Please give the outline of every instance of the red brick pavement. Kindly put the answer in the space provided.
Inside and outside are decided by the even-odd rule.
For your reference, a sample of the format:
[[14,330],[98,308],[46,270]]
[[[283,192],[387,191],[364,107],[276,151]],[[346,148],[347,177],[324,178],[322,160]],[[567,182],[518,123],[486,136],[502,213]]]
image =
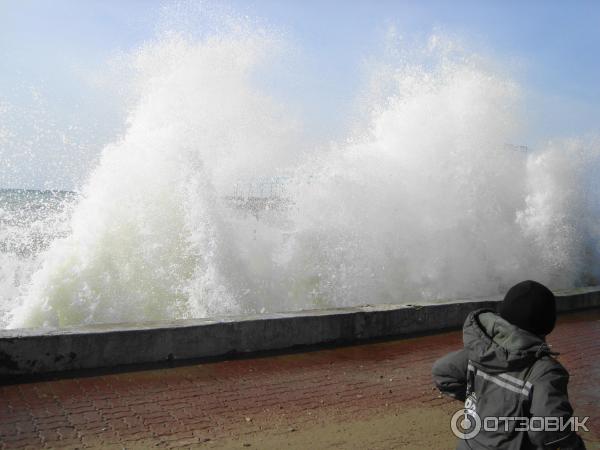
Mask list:
[[[300,353],[205,363],[181,367],[25,383],[0,386],[0,448],[77,448],[186,447],[219,443],[232,437],[294,429],[289,427],[308,427],[317,415],[338,423],[404,409],[409,405],[430,408],[449,408],[450,399],[440,398],[432,388],[430,369],[434,359],[462,345],[459,331],[429,336]],[[590,416],[590,433],[584,434],[590,448],[600,448],[600,430],[597,425],[600,415],[600,309],[561,317],[549,342],[561,353],[560,360],[571,373],[570,394],[577,414]],[[448,431],[448,448],[452,448],[454,440]]]

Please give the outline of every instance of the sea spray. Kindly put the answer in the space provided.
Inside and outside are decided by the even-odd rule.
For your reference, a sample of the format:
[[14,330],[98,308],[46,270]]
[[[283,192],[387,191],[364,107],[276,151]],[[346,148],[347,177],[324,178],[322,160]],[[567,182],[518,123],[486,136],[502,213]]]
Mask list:
[[[305,225],[306,240],[321,240],[317,254],[310,258],[321,266],[317,271],[321,293],[334,304],[411,301],[497,292],[506,284],[527,275],[531,255],[515,220],[524,200],[526,155],[506,149],[505,143],[515,138],[518,122],[518,89],[514,84],[469,62],[442,59],[427,68],[406,64],[389,71],[391,79],[377,78],[387,85],[387,97],[373,106],[369,126],[364,134],[332,151],[312,169],[320,174],[321,183],[308,188],[309,194],[297,197],[304,200],[298,220]],[[311,247],[303,241],[297,251]]]
[[[416,303],[424,300],[497,294],[519,280],[533,278],[559,289],[593,281],[598,269],[598,184],[592,174],[599,161],[596,140],[557,141],[539,149],[526,150],[509,144],[517,142],[524,124],[519,113],[521,96],[519,86],[480,58],[460,52],[436,36],[423,47],[424,57],[374,67],[372,96],[363,97],[368,115],[347,140],[313,148],[298,122],[257,80],[279,48],[277,40],[264,33],[245,30],[195,38],[171,33],[142,47],[133,57],[137,73],[138,101],[129,116],[125,135],[105,149],[82,192],[68,224],[69,235],[57,239],[39,254],[31,280],[19,288],[20,307],[12,310],[11,327],[187,318],[375,303]],[[232,204],[232,188],[242,180],[285,175],[285,207],[253,210],[248,203]]]
[[18,306],[21,294],[29,285],[32,275],[40,266],[40,253],[47,249],[55,240],[70,235],[69,218],[78,196],[71,192],[23,190],[17,189],[0,189],[0,329],[5,327],[10,316],[10,312]]
[[527,163],[527,183],[524,209],[518,212],[517,221],[529,243],[535,247],[537,259],[534,263],[539,272],[539,279],[546,279],[549,284],[559,287],[578,285],[596,285],[600,279],[600,182],[598,178],[600,171],[600,140],[596,137],[550,141],[538,152],[529,157]]
[[240,310],[244,292],[248,292],[244,271],[236,267],[236,243],[232,240],[230,226],[224,218],[223,196],[238,177],[260,175],[285,165],[287,157],[281,158],[281,149],[295,149],[294,129],[269,98],[253,89],[250,77],[269,43],[262,37],[235,36],[192,42],[180,36],[170,36],[140,50],[134,57],[139,76],[139,101],[129,118],[129,127],[124,137],[104,150],[100,163],[91,175],[71,220],[72,233],[66,238],[55,242],[42,256],[42,267],[33,277],[24,297],[23,307],[15,313],[13,325],[62,325],[78,323],[194,317]]

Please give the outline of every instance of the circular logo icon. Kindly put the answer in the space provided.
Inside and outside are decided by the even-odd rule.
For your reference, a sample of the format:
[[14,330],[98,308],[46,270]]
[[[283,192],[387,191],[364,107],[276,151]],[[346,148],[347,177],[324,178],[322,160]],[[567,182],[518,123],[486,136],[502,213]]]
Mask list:
[[454,413],[451,419],[451,428],[454,435],[460,439],[464,440],[468,440],[473,438],[480,432],[482,425],[481,419],[475,410],[463,408]]

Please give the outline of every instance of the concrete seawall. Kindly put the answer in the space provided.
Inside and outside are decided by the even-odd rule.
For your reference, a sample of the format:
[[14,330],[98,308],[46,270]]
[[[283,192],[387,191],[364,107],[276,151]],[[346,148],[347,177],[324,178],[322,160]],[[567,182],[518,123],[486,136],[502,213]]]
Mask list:
[[[389,338],[461,327],[468,313],[479,308],[495,309],[500,297],[481,299],[460,300],[419,305],[402,304],[394,305],[380,305],[247,316],[238,316],[176,321],[94,325],[59,329],[30,329],[0,330],[0,377],[4,378],[21,375],[172,361],[295,348],[305,346],[332,343],[349,343],[381,338]],[[600,307],[600,286],[575,290],[556,292],[559,312],[565,312]]]

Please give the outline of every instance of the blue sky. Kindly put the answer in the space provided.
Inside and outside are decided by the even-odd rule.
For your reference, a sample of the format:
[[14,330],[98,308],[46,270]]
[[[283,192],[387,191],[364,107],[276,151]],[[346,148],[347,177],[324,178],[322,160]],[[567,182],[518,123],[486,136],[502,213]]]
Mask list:
[[[305,69],[293,83],[283,84],[289,91],[286,96],[294,100],[324,129],[338,129],[344,119],[340,111],[347,111],[364,82],[364,60],[381,51],[384,32],[392,25],[404,36],[414,40],[425,39],[435,29],[462,39],[472,49],[506,64],[527,95],[531,123],[525,143],[532,145],[545,138],[600,131],[600,1],[488,1],[236,0],[203,2],[202,8],[224,10],[237,15],[246,16],[280,32],[301,51]],[[18,0],[0,0],[0,124],[18,136],[13,143],[27,136],[35,142],[26,155],[0,138],[0,186],[27,187],[73,188],[83,179],[103,146],[122,131],[123,119],[118,100],[105,87],[89,84],[89,74],[105,70],[106,63],[118,53],[130,51],[155,35],[162,8],[176,9],[177,3],[134,0]],[[45,122],[46,134],[30,124],[34,122]],[[32,90],[39,94],[43,104],[32,102]],[[57,148],[56,135],[63,135],[61,148]],[[2,104],[11,106],[11,111],[2,113]]]

